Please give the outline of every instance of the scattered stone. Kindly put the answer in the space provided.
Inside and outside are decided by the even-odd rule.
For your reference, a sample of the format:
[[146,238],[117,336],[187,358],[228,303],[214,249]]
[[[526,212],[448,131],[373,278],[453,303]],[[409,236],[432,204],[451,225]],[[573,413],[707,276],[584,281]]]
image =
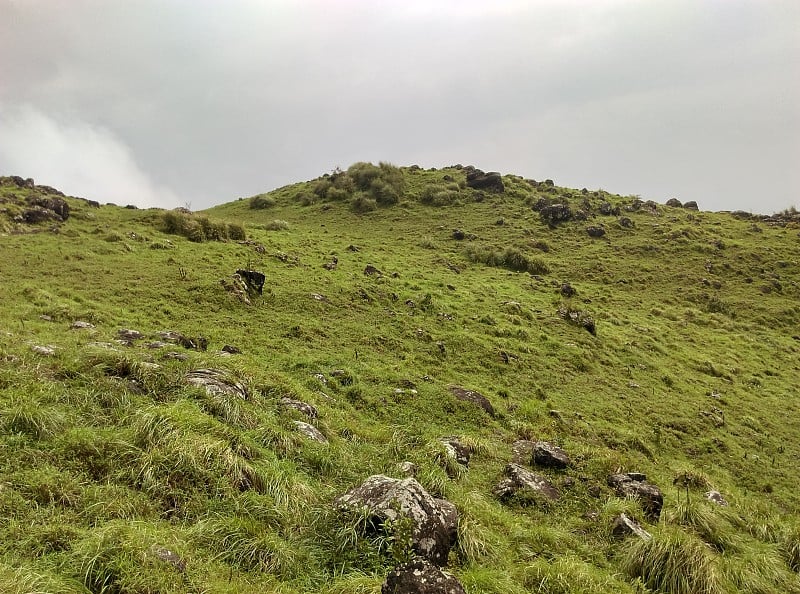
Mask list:
[[308,438],[318,443],[327,444],[328,440],[317,428],[310,424],[302,421],[293,421],[299,432],[306,436]]
[[305,415],[311,419],[317,418],[318,412],[316,408],[312,405],[301,401],[286,397],[282,397],[280,400],[280,404],[285,408],[294,409]]
[[720,492],[715,490],[712,490],[704,494],[708,500],[721,506],[727,506],[729,505]]
[[687,201],[687,202],[683,204],[683,208],[691,210],[698,211],[699,209],[698,205],[696,201]]
[[634,225],[633,221],[628,217],[622,217],[618,219],[618,224],[623,228],[632,228]]
[[87,347],[99,348],[104,349],[115,351],[117,350],[116,345],[112,343],[106,342],[87,342]]
[[53,320],[52,316],[44,314],[39,316],[39,319],[45,321],[52,322]]
[[381,271],[375,267],[371,265],[367,265],[364,270],[364,275],[371,276],[375,275],[380,276],[382,275]]
[[86,321],[76,320],[71,325],[71,329],[94,329],[95,327],[94,325]]
[[500,172],[489,172],[485,173],[477,168],[466,172],[466,185],[470,188],[490,191],[500,193],[504,192],[504,186]]
[[574,296],[577,292],[571,285],[570,283],[562,283],[560,291],[562,296],[569,298]]
[[241,354],[241,350],[238,347],[226,344],[222,347],[221,351],[226,353],[233,354]]
[[413,522],[412,537],[412,548],[421,557],[441,567],[446,564],[450,550],[454,545],[457,537],[458,513],[455,506],[450,502],[432,497],[414,478],[396,479],[381,475],[372,475],[359,486],[352,489],[335,500],[334,505],[341,510],[362,511],[369,513],[371,517],[370,522],[377,528],[382,528],[384,521],[394,521],[400,517],[407,517]]
[[120,340],[125,342],[130,343],[134,341],[143,339],[144,335],[140,332],[135,330],[129,329],[119,329],[117,333]]
[[263,288],[265,281],[265,276],[263,273],[253,270],[244,270],[240,269],[235,272],[239,277],[243,279],[246,284],[248,289],[256,292],[261,296],[263,293]]
[[471,447],[464,445],[457,437],[446,437],[439,440],[444,446],[448,456],[459,464],[466,467],[468,466],[473,451]]
[[317,301],[323,302],[327,302],[328,301],[327,297],[321,294],[315,293],[311,293],[310,296],[313,299]]
[[381,594],[466,594],[465,590],[456,578],[444,572],[436,566],[423,559],[415,559],[393,569],[387,576],[381,588]]
[[612,524],[612,535],[619,537],[624,537],[629,535],[633,535],[637,536],[643,540],[648,540],[653,537],[645,530],[641,526],[635,519],[629,517],[624,513],[622,513],[615,517]]
[[646,516],[650,520],[654,522],[658,522],[663,505],[663,495],[660,489],[656,485],[646,482],[646,476],[641,473],[619,473],[608,476],[608,483],[610,487],[614,488],[619,497],[633,497],[639,499]]
[[530,463],[533,456],[533,452],[536,442],[531,440],[521,439],[514,442],[511,447],[512,449],[513,461],[517,464]]
[[588,235],[594,238],[598,238],[603,237],[606,233],[605,229],[600,226],[589,226],[586,230]]
[[459,400],[470,402],[478,406],[491,416],[495,416],[495,411],[490,401],[483,395],[476,391],[471,390],[458,386],[449,386],[450,392]]
[[666,205],[667,206],[675,208],[681,208],[684,206],[683,205],[680,200],[679,200],[675,198],[670,198],[672,199],[667,200]]
[[401,474],[407,477],[413,478],[417,476],[418,469],[417,465],[412,462],[408,461],[404,461],[398,464],[398,469]]
[[148,349],[159,349],[164,348],[170,346],[170,343],[165,342],[161,341],[153,341],[155,342],[151,342],[146,345]]
[[540,495],[549,500],[555,500],[559,499],[560,495],[557,489],[544,477],[534,473],[524,468],[518,464],[510,463],[505,468],[504,473],[505,477],[497,484],[493,491],[494,495],[502,500],[506,500],[520,493],[524,495],[531,494],[536,495]]
[[580,310],[576,310],[561,306],[557,312],[560,317],[577,325],[581,326],[594,336],[596,336],[596,326],[592,317]]
[[189,357],[185,353],[181,353],[172,351],[166,352],[163,356],[164,359],[170,359],[182,361],[186,361]]
[[564,469],[568,467],[571,462],[569,457],[564,450],[547,442],[541,441],[534,444],[532,461],[535,465],[558,469]]
[[225,291],[237,298],[240,302],[246,305],[251,305],[252,303],[249,296],[249,287],[245,279],[238,274],[234,274],[229,278],[221,279],[220,282]]
[[327,379],[324,374],[320,373],[315,373],[311,375],[314,378],[322,384],[327,386]]
[[157,558],[172,565],[182,573],[186,571],[186,562],[176,553],[164,547],[157,545],[150,546],[150,552]]
[[187,383],[205,388],[206,392],[210,395],[215,396],[231,396],[238,397],[244,400],[249,400],[249,395],[245,386],[229,377],[225,371],[216,369],[198,369],[188,373],[186,377]]
[[338,259],[335,255],[330,261],[324,264],[323,265],[324,268],[331,271],[336,269],[338,265]]
[[551,227],[556,227],[559,223],[568,221],[573,218],[573,214],[568,205],[562,204],[552,204],[543,207],[539,210],[541,221]]
[[453,239],[458,240],[464,240],[466,237],[466,233],[461,229],[454,229],[452,233],[452,235]]
[[619,207],[615,207],[610,204],[612,203],[606,202],[602,202],[599,208],[599,214],[606,216],[618,216],[620,212]]
[[360,248],[359,247],[352,244],[346,248],[346,250],[352,252],[359,252],[360,250]]
[[50,346],[37,345],[33,345],[31,348],[32,351],[40,355],[45,356],[51,356],[55,355],[55,348]]

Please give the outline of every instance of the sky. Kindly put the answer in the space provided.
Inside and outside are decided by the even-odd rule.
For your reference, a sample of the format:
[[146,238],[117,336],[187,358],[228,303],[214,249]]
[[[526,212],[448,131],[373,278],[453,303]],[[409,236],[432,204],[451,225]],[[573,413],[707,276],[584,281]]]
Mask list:
[[655,200],[696,200],[703,210],[743,210],[768,214],[800,203],[800,3],[796,0],[481,0],[0,0],[0,175],[19,175],[98,202],[201,209],[311,178],[358,161],[439,167],[459,163],[577,188],[598,189]]

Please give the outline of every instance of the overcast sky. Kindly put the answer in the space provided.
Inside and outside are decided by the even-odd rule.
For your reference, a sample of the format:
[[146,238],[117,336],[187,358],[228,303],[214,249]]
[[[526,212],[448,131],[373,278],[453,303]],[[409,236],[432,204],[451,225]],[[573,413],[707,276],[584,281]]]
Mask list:
[[0,174],[30,177],[74,195],[122,204],[205,207],[311,178],[360,160],[432,167],[460,163],[537,179],[552,178],[559,185],[633,194],[662,202],[672,197],[698,201],[702,209],[772,212],[800,203],[800,1],[604,0],[438,0],[218,1],[182,0],[0,0]]

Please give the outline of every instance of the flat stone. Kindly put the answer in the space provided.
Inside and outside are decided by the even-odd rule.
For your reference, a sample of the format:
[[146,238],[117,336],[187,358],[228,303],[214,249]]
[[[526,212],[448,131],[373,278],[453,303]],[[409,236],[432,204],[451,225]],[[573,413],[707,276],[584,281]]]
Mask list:
[[534,464],[550,468],[561,469],[567,468],[570,464],[570,459],[564,450],[547,442],[541,441],[534,444],[532,460]]
[[527,492],[540,495],[549,500],[555,500],[559,499],[560,495],[557,489],[544,477],[528,470],[517,464],[511,463],[506,466],[504,473],[504,477],[494,489],[494,494],[501,499],[507,499],[521,493]]
[[216,369],[199,369],[189,372],[186,376],[186,382],[192,385],[204,387],[208,394],[218,396],[225,395],[238,397],[244,400],[249,399],[248,391],[244,385],[234,380],[224,371]]
[[31,350],[36,353],[43,356],[55,356],[55,349],[54,347],[39,345],[31,345]]
[[495,416],[495,411],[490,401],[483,395],[476,391],[453,385],[449,387],[450,392],[458,399],[463,401],[470,402],[478,406],[491,416]]
[[712,491],[705,493],[706,499],[718,505],[723,506],[728,506],[728,503],[720,492],[715,490],[710,490]]
[[299,432],[306,436],[308,438],[318,443],[327,444],[328,440],[317,428],[310,424],[302,421],[293,421]]
[[624,513],[614,518],[612,526],[612,533],[614,536],[621,537],[632,535],[637,536],[643,540],[648,540],[653,537],[645,530],[641,526],[636,520],[629,517]]
[[92,329],[96,327],[88,322],[80,320],[76,320],[70,325],[71,329]]

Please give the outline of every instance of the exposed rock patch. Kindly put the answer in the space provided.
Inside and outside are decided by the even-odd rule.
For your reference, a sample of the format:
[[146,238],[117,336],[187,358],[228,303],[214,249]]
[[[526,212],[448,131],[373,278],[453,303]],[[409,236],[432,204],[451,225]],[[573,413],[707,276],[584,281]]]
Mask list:
[[460,583],[455,577],[444,572],[436,566],[423,559],[416,559],[394,569],[390,572],[381,588],[381,594],[467,594]]
[[485,173],[478,169],[467,170],[466,179],[466,185],[470,188],[484,190],[492,192],[500,193],[504,192],[504,185],[502,179],[501,174],[497,172],[491,172]]
[[518,495],[539,495],[548,500],[553,501],[559,499],[560,495],[557,489],[544,477],[534,473],[524,468],[518,464],[512,463],[507,465],[504,471],[504,477],[496,486],[493,491],[496,496],[504,501]]
[[495,416],[495,411],[490,401],[483,395],[481,393],[458,386],[450,386],[449,388],[451,393],[458,399],[463,401],[470,402],[478,406],[491,416]]
[[612,535],[619,537],[623,537],[631,535],[635,535],[644,540],[648,540],[652,537],[647,531],[643,529],[639,523],[635,519],[628,517],[624,512],[614,518],[612,525]]
[[294,424],[300,433],[301,433],[310,440],[323,444],[327,444],[328,440],[317,428],[310,424],[302,421],[293,421]]
[[372,516],[371,521],[380,530],[386,520],[394,521],[401,517],[409,518],[413,522],[412,539],[412,548],[418,555],[436,565],[442,566],[446,564],[450,549],[455,545],[457,533],[458,513],[453,503],[432,497],[414,478],[395,479],[382,475],[372,475],[359,486],[352,489],[335,500],[336,507],[343,510],[358,511],[366,511]]
[[318,410],[312,405],[299,400],[291,399],[293,398],[284,397],[279,401],[282,407],[295,410],[303,414],[312,420],[318,417]]
[[237,397],[245,400],[249,399],[249,393],[244,385],[234,380],[224,371],[216,369],[198,369],[188,373],[186,377],[186,382],[192,385],[203,387],[209,395],[224,395]]
[[729,505],[727,501],[720,492],[715,490],[712,490],[704,494],[708,500],[721,506],[727,506]]
[[639,500],[648,519],[654,522],[658,521],[663,505],[663,495],[660,489],[655,485],[647,482],[645,474],[632,472],[634,473],[613,474],[608,477],[608,485],[614,489],[619,497],[634,497]]
[[532,460],[535,465],[551,468],[560,469],[564,469],[568,467],[571,462],[569,457],[563,449],[544,441],[540,441],[535,444],[533,448],[533,453]]

